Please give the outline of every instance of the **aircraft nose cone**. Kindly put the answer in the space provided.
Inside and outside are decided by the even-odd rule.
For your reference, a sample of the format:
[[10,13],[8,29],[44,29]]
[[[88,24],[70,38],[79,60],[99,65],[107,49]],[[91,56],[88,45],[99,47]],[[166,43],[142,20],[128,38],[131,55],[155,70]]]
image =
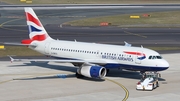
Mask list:
[[164,68],[164,70],[168,69],[169,67],[169,63],[165,60],[164,59],[161,63],[162,68]]
[[165,67],[169,67],[169,63],[165,60],[164,65]]

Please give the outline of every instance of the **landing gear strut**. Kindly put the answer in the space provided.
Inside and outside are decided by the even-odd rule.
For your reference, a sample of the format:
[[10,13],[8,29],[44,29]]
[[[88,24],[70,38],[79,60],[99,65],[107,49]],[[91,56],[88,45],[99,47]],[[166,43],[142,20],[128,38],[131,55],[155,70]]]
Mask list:
[[76,73],[76,77],[78,78],[82,78],[85,77],[77,72]]
[[161,74],[155,71],[148,71],[150,72],[141,71],[140,74],[142,75],[142,79],[147,77],[145,76],[148,74],[155,75],[153,76],[157,78],[162,76],[161,75]]
[[107,68],[107,73],[105,74],[108,74],[110,70],[108,69]]

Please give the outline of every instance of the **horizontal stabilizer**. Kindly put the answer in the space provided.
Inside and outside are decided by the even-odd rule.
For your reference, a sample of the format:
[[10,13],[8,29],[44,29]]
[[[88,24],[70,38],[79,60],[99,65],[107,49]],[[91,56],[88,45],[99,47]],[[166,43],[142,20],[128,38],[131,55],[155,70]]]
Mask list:
[[7,45],[12,45],[25,46],[29,46],[36,47],[36,45],[28,44],[16,43],[7,42],[3,42],[2,44]]

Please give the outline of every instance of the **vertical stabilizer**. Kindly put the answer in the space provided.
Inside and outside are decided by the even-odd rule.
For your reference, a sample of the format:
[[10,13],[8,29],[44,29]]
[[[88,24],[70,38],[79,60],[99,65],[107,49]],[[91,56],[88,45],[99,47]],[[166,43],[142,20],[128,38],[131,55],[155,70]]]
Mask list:
[[39,41],[50,40],[52,39],[48,34],[43,26],[35,13],[32,8],[25,8],[25,12],[27,21],[27,23],[29,30],[29,35],[30,41],[29,39],[27,43],[27,40],[22,40],[25,41],[21,43],[29,44],[33,41],[36,41],[34,40]]

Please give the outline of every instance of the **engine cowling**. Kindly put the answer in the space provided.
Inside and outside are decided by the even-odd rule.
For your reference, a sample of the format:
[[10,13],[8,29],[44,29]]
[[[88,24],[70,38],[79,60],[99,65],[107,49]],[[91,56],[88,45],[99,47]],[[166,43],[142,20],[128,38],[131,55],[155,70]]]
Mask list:
[[81,66],[83,67],[79,68],[77,72],[82,75],[87,77],[94,78],[101,78],[105,77],[105,76],[107,72],[106,68],[99,66]]

